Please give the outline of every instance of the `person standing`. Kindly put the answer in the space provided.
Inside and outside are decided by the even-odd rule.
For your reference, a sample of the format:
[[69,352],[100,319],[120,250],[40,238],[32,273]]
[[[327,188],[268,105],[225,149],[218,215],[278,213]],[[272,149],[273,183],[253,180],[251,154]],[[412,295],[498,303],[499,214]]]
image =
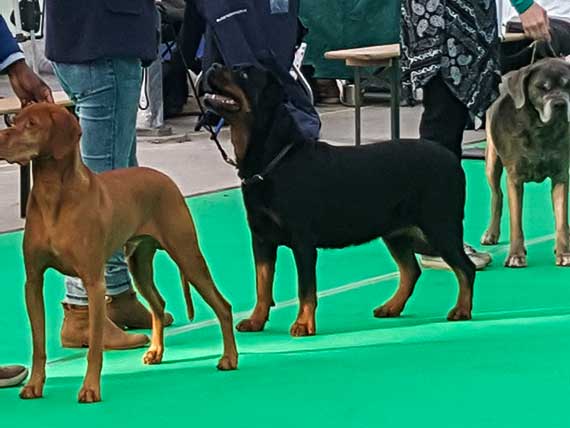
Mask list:
[[[23,106],[36,102],[53,102],[52,92],[42,79],[37,76],[29,67],[26,63],[24,55],[18,46],[7,25],[3,17],[0,14],[0,73],[8,74],[11,87]],[[9,366],[0,366],[0,388],[15,386],[23,382],[28,375],[28,371],[26,367],[19,365],[11,365]]]
[[[154,0],[46,0],[46,55],[53,63],[55,72],[64,90],[74,102],[82,129],[81,150],[84,163],[95,173],[121,168],[137,166],[136,151],[136,118],[142,78],[142,63],[150,64],[158,53],[158,21]],[[118,251],[107,262],[105,275],[108,299],[107,314],[104,331],[104,345],[106,349],[128,349],[143,346],[149,341],[143,334],[126,334],[124,328],[151,328],[151,316],[148,310],[139,302],[133,289],[124,254]],[[66,277],[66,297],[63,303],[65,316],[61,332],[61,339],[63,347],[84,347],[88,345],[88,317],[87,294],[79,278]],[[173,321],[171,314],[166,314],[165,325],[170,325]]]
[[[461,159],[463,131],[470,120],[482,120],[487,109],[498,96],[498,87],[501,80],[499,61],[499,38],[497,22],[497,11],[495,0],[403,0],[401,5],[402,17],[402,82],[404,90],[413,93],[422,88],[424,109],[420,125],[420,137],[441,144]],[[523,26],[528,35],[536,39],[548,39],[548,19],[542,8],[531,0],[510,0],[519,14]],[[478,269],[482,269],[492,262],[489,253],[480,252],[465,243],[466,253]],[[450,268],[440,257],[422,255],[421,262],[423,266],[444,269]]]

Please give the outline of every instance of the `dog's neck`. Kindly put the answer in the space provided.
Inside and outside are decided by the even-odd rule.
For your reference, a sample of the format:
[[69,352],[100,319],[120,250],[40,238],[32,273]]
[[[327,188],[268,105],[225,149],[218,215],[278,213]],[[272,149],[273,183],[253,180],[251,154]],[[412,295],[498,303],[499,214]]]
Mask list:
[[275,114],[263,121],[255,121],[249,126],[246,124],[241,124],[237,126],[232,126],[232,143],[235,149],[238,166],[239,176],[242,178],[247,178],[255,174],[260,173],[285,146],[292,142],[292,133],[282,128],[282,124],[275,120]]
[[94,175],[83,163],[78,147],[59,160],[49,156],[35,158],[32,162],[33,186],[31,192],[31,200],[44,216],[56,221],[63,205],[68,202],[75,203],[89,191]]

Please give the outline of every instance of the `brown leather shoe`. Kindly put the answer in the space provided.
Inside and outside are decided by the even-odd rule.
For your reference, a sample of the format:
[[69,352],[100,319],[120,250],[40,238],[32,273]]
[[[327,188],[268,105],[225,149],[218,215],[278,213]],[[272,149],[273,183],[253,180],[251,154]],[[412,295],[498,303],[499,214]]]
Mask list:
[[[152,329],[152,316],[148,309],[137,299],[137,293],[133,290],[129,290],[115,296],[108,296],[107,313],[109,318],[119,327],[125,329]],[[164,327],[170,326],[173,322],[173,316],[169,313],[165,313]]]
[[[64,303],[64,319],[61,331],[61,342],[63,347],[70,348],[84,348],[89,346],[89,312],[87,306],[77,306]],[[104,349],[109,350],[123,350],[143,347],[149,343],[149,338],[143,334],[130,334],[125,332],[106,317],[104,324],[103,341]]]
[[25,366],[13,365],[11,366],[0,366],[0,388],[16,386],[24,381],[28,374],[28,371]]

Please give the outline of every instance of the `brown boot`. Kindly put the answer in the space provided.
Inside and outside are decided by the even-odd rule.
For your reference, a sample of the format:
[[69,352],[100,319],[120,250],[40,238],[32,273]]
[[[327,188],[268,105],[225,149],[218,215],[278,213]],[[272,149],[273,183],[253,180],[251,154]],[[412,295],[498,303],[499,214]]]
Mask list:
[[[108,296],[107,313],[109,318],[119,327],[125,329],[152,329],[152,316],[148,309],[137,299],[137,293],[133,290],[129,290],[120,294],[113,296]],[[173,316],[169,313],[165,313],[164,326],[170,326],[173,322]]]
[[[61,342],[63,347],[70,348],[84,348],[89,346],[89,312],[87,306],[81,306],[66,304],[64,302],[64,319],[61,331]],[[146,335],[140,334],[130,334],[125,332],[114,324],[107,316],[104,323],[103,342],[105,350],[123,350],[143,347],[149,343],[149,339]]]

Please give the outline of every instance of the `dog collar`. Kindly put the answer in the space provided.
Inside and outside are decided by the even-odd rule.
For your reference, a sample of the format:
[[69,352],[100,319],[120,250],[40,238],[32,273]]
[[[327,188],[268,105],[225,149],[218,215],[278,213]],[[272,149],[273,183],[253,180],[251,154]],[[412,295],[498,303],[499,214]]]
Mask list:
[[247,186],[260,183],[265,181],[266,177],[278,164],[288,153],[294,146],[294,143],[290,143],[282,149],[270,163],[259,173],[247,178],[241,180],[243,186]]

